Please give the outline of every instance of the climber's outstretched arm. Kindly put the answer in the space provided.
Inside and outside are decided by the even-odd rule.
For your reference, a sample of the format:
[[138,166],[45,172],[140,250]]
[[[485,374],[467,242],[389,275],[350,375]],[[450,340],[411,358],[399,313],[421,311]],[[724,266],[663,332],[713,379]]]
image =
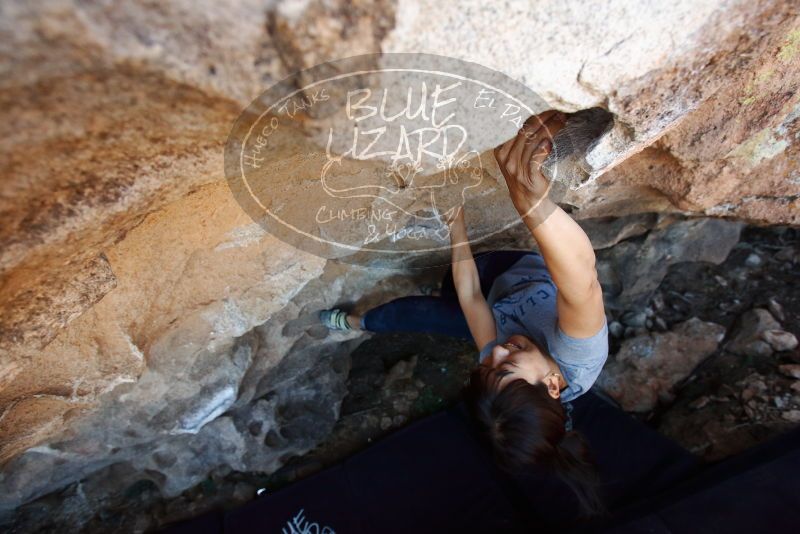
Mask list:
[[464,207],[460,206],[452,221],[449,221],[452,250],[452,275],[459,303],[477,347],[479,351],[496,338],[495,322],[491,311],[482,293],[478,271],[469,244],[464,217]]
[[515,138],[494,149],[495,157],[508,186],[512,201],[537,242],[554,282],[558,289],[557,298],[559,325],[565,334],[575,337],[590,337],[600,330],[605,320],[602,293],[595,268],[595,256],[590,240],[577,223],[565,212],[547,197],[548,182],[539,169],[552,148],[551,138],[564,125],[564,117],[559,113],[551,111],[530,118]]

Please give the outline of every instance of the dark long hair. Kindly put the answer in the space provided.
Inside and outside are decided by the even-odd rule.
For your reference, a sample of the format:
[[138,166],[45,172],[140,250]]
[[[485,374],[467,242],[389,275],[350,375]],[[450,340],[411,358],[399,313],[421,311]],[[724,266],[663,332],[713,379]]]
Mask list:
[[566,417],[562,402],[550,396],[544,383],[531,384],[522,379],[515,379],[500,389],[499,382],[507,372],[481,364],[471,375],[469,383],[465,390],[467,405],[485,439],[489,442],[496,462],[500,468],[509,473],[519,472],[532,465],[542,466],[558,476],[576,494],[584,516],[595,516],[606,511],[598,494],[599,478],[585,442],[577,432],[565,430]]

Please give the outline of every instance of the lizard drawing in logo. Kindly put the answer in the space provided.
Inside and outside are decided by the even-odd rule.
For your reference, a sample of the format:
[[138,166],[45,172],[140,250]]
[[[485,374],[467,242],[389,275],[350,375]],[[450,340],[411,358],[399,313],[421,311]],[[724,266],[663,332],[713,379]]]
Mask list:
[[433,173],[425,174],[423,166],[414,161],[394,161],[389,163],[373,160],[373,165],[364,167],[364,162],[329,154],[320,174],[320,181],[325,194],[337,199],[352,199],[357,198],[378,199],[394,209],[406,219],[406,224],[428,229],[441,240],[449,239],[449,228],[446,222],[456,215],[467,198],[467,190],[478,187],[486,174],[479,151],[472,150],[437,159]]

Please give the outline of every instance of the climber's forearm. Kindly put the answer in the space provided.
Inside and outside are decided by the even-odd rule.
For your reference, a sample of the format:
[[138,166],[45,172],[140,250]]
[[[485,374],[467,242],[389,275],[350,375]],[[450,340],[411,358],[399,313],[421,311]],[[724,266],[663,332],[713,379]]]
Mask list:
[[537,242],[552,277],[561,295],[565,300],[578,303],[589,298],[597,283],[597,274],[595,268],[595,255],[590,240],[581,227],[565,212],[549,199],[545,198],[538,207],[522,218]]
[[452,275],[460,307],[464,315],[470,332],[479,351],[496,337],[496,329],[493,315],[485,298],[482,293],[477,267],[469,245],[462,209],[457,219],[450,227],[452,251]]
[[452,271],[453,279],[457,295],[466,299],[472,298],[476,294],[481,294],[481,291],[477,268],[470,248],[465,225],[464,226],[463,221],[454,223],[451,227],[452,265]]
[[605,321],[605,317],[602,290],[597,277],[594,252],[587,235],[569,215],[548,199],[544,199],[541,206],[523,219],[538,243],[548,269],[558,290],[556,299],[559,328],[567,335],[580,338],[590,337],[598,333]]

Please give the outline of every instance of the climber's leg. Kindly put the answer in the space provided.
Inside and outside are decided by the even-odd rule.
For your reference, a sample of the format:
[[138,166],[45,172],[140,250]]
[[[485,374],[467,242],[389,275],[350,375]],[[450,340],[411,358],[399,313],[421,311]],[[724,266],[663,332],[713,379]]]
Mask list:
[[[448,268],[441,285],[441,296],[415,296],[399,298],[370,310],[363,316],[348,314],[340,309],[325,310],[319,313],[321,322],[331,330],[367,330],[373,332],[414,332],[437,333],[465,339],[472,339],[464,316],[459,306],[452,278],[452,269]],[[535,253],[531,251],[513,251],[503,250],[479,254],[476,259],[483,295],[487,296],[495,279],[523,256]]]
[[471,340],[472,338],[464,316],[456,298],[424,296],[411,296],[399,298],[370,310],[361,318],[360,323],[362,329],[374,332],[411,332],[434,333]]

